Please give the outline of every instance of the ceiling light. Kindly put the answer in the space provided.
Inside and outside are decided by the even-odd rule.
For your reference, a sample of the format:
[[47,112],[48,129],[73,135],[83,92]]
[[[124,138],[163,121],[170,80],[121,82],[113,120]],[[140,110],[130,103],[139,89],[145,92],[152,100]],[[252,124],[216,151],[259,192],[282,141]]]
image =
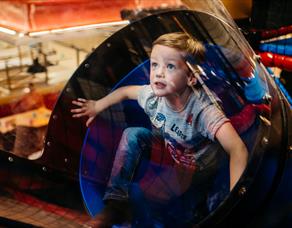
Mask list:
[[0,28],[0,32],[1,32],[11,35],[15,35],[18,33],[15,31],[7,28],[1,27]]
[[127,20],[121,20],[123,21],[108,22],[104,23],[92,24],[80,26],[69,27],[60,29],[56,29],[41,31],[33,32],[29,32],[28,35],[32,37],[35,36],[40,36],[44,35],[51,34],[74,31],[78,31],[92,29],[103,28],[113,26],[129,25],[129,21]]

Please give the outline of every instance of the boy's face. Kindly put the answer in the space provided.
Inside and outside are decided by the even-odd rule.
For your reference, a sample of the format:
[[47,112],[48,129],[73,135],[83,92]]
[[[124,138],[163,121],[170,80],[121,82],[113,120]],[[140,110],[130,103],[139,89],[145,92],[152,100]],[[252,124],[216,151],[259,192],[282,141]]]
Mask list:
[[161,45],[154,45],[151,53],[150,64],[150,83],[153,90],[156,96],[160,97],[174,96],[180,95],[187,89],[190,84],[194,84],[194,78],[187,66],[183,57],[187,54],[184,52],[176,49]]

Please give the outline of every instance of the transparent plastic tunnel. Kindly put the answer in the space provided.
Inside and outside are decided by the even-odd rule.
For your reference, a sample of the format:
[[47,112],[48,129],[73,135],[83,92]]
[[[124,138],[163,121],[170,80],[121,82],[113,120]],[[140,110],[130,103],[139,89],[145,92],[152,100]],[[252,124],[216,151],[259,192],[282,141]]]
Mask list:
[[[247,147],[249,156],[246,169],[234,188],[230,192],[229,157],[225,152],[220,159],[220,167],[206,193],[206,207],[201,215],[195,203],[191,207],[186,207],[182,198],[188,191],[191,175],[179,169],[168,153],[155,153],[141,161],[131,183],[130,200],[134,212],[133,226],[142,227],[141,224],[153,224],[157,226],[176,227],[186,221],[207,226],[223,225],[229,217],[236,224],[235,220],[239,218],[238,223],[243,221],[266,200],[281,173],[285,155],[291,134],[291,112],[284,97],[279,91],[271,77],[239,31],[229,15],[220,3],[186,1],[183,9],[155,14],[133,22],[110,36],[89,55],[79,67],[68,82],[59,98],[54,110],[49,124],[44,155],[49,154],[57,160],[71,159],[80,156],[79,163],[75,167],[79,167],[79,180],[84,204],[90,216],[94,217],[101,212],[104,206],[103,197],[108,184],[117,148],[125,129],[133,127],[152,129],[150,120],[135,100],[128,100],[112,106],[100,113],[89,127],[85,125],[86,117],[78,119],[72,117],[70,110],[75,107],[71,101],[80,98],[95,100],[103,97],[120,87],[128,85],[140,85],[149,84],[150,62],[149,58],[153,41],[161,35],[174,32],[183,32],[202,42],[206,50],[206,59],[196,67],[203,87],[212,102],[216,101]],[[192,193],[196,195],[196,189],[192,189]]]

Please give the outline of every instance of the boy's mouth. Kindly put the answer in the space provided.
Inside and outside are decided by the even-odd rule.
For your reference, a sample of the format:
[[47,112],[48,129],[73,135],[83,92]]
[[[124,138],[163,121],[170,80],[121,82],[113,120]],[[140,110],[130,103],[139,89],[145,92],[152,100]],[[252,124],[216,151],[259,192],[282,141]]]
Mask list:
[[165,83],[159,82],[154,82],[154,84],[156,88],[161,89],[165,87],[167,85]]

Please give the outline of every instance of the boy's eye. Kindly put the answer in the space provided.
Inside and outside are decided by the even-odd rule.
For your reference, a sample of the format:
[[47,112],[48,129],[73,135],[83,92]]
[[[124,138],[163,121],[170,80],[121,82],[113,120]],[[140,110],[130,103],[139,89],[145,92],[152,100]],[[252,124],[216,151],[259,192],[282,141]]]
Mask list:
[[167,64],[167,69],[172,70],[176,69],[175,68],[175,65],[173,64]]
[[159,65],[155,62],[152,62],[151,65],[152,68],[155,68]]

